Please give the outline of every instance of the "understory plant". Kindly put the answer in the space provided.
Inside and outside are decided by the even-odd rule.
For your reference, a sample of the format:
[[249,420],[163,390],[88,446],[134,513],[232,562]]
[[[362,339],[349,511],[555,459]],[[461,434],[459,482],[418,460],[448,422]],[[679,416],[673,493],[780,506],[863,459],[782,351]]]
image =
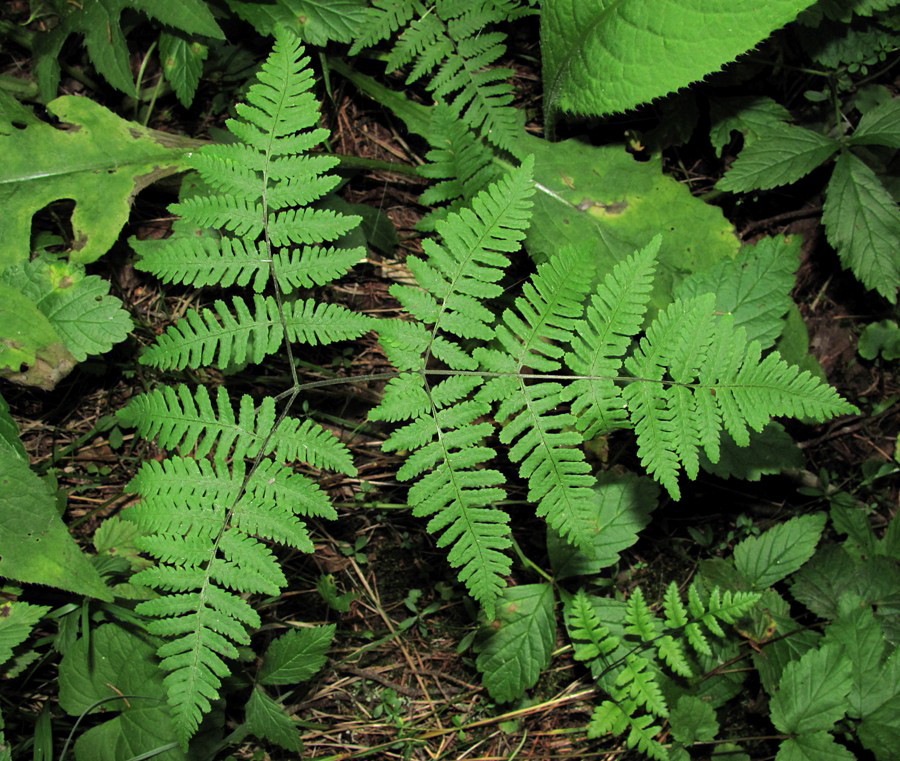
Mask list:
[[[174,322],[137,356],[146,388],[126,403],[114,421],[153,446],[126,488],[137,502],[95,529],[93,556],[80,552],[58,516],[54,486],[31,469],[5,402],[0,408],[0,517],[23,521],[0,537],[0,572],[16,584],[45,584],[82,596],[78,615],[27,601],[26,589],[11,586],[0,617],[0,662],[15,676],[35,660],[24,645],[33,626],[58,618],[60,708],[79,719],[102,708],[116,715],[81,734],[73,747],[78,759],[211,758],[251,736],[295,754],[302,750],[288,692],[322,668],[337,627],[296,620],[265,633],[259,602],[279,598],[289,584],[282,553],[314,551],[310,522],[340,518],[315,472],[357,477],[352,444],[323,424],[309,392],[326,385],[377,384],[379,398],[366,419],[402,463],[394,475],[476,608],[475,666],[495,704],[524,700],[561,644],[596,687],[586,737],[614,737],[647,758],[685,760],[693,753],[748,758],[718,712],[739,694],[750,670],[767,695],[780,760],[856,757],[858,748],[889,760],[898,736],[897,620],[892,599],[900,579],[897,520],[878,537],[857,505],[797,516],[736,542],[725,557],[704,558],[690,579],[608,592],[620,554],[636,542],[662,499],[675,501],[701,473],[756,479],[802,461],[779,417],[816,423],[859,412],[824,381],[809,358],[792,293],[800,241],[777,236],[742,246],[722,213],[663,172],[660,152],[635,161],[643,146],[553,139],[568,117],[601,117],[638,106],[709,75],[799,15],[809,29],[844,18],[830,2],[731,3],[699,33],[689,3],[606,4],[392,0],[337,3],[329,10],[307,1],[185,3],[171,20],[140,2],[133,9],[157,18],[162,73],[182,104],[190,104],[226,17],[274,38],[273,46],[214,143],[171,139],[74,97],[56,99],[57,59],[68,36],[82,33],[100,74],[122,92],[142,96],[123,63],[122,4],[86,0],[83,15],[59,3],[57,28],[33,46],[48,111],[73,128],[46,125],[11,98],[1,100],[0,138],[18,152],[52,144],[68,160],[87,154],[80,179],[40,183],[19,156],[6,183],[16,224],[0,237],[0,374],[18,383],[52,389],[76,364],[124,339],[131,322],[101,278],[87,271],[119,235],[133,193],[165,175],[188,169],[166,240],[130,240],[138,269],[173,287],[207,288],[215,299]],[[745,192],[794,182],[837,155],[822,217],[830,242],[865,285],[893,303],[900,278],[890,252],[900,235],[883,149],[899,145],[896,103],[878,93],[865,105],[835,73],[829,103],[862,113],[851,127],[842,116],[808,130],[767,104],[710,102],[711,142],[719,150],[739,131],[746,144],[717,189]],[[339,303],[332,286],[366,258],[357,215],[340,212],[341,157],[325,152],[311,51],[328,43],[371,57],[367,62],[318,58],[328,76],[340,75],[389,109],[427,142],[424,237],[389,290],[398,316],[374,318]],[[526,131],[504,61],[506,29],[533,22],[540,22],[546,138]],[[391,368],[376,375],[308,381],[299,370],[308,351],[373,335]],[[69,256],[55,243],[28,255],[31,216],[49,202],[75,198]],[[233,379],[275,357],[287,364],[290,384],[271,393]],[[624,441],[644,473],[602,468],[595,453],[612,441]],[[383,61],[433,100],[420,102],[361,71]],[[528,558],[514,527],[522,519],[541,527],[546,563]],[[891,3],[859,3],[858,17],[893,30]],[[102,11],[116,31],[104,56],[92,25]],[[646,61],[658,53],[669,64],[651,76],[632,59],[632,47]],[[522,487],[528,507],[510,516],[510,490]],[[225,734],[225,700],[244,712]],[[680,43],[663,51],[657,24]]]

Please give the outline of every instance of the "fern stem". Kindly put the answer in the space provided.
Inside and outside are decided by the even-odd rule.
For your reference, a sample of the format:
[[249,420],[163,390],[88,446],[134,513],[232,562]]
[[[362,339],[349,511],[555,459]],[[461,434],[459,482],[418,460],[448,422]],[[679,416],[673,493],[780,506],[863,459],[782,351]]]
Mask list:
[[514,537],[511,536],[512,546],[517,556],[524,566],[534,571],[550,584],[555,584],[553,577],[532,561],[525,555],[520,546]]

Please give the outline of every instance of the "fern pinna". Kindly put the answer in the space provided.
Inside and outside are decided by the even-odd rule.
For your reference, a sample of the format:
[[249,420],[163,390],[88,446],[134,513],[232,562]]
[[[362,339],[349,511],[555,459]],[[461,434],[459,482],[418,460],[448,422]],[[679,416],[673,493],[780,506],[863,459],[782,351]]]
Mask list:
[[658,238],[606,274],[584,307],[592,277],[586,264],[589,248],[567,250],[538,268],[518,300],[497,319],[489,301],[500,295],[505,254],[515,250],[530,222],[531,159],[475,196],[471,204],[436,224],[444,243],[424,241],[425,259],[411,257],[406,261],[421,288],[395,284],[390,290],[416,321],[381,321],[378,328],[385,351],[400,374],[386,386],[383,401],[369,414],[372,419],[405,423],[384,442],[385,450],[410,452],[397,478],[414,481],[408,497],[415,514],[430,517],[429,530],[442,533],[438,544],[451,547],[450,561],[490,617],[510,566],[505,550],[510,544],[507,514],[498,503],[505,497],[503,475],[491,464],[496,452],[488,443],[498,421],[500,438],[528,485],[528,497],[553,529],[576,545],[587,535],[593,513],[593,476],[580,446],[583,439],[626,427],[635,428],[640,459],[648,471],[677,499],[679,471],[697,476],[700,450],[716,463],[723,429],[740,445],[748,444],[749,428],[760,432],[773,414],[822,418],[855,411],[834,390],[771,353],[761,359],[759,343],[749,341],[728,315],[717,315],[711,294],[677,301],[654,318],[636,345],[645,317],[653,279]]
[[[138,605],[138,612],[154,618],[147,629],[167,641],[159,649],[173,715],[184,742],[192,736],[230,670],[225,661],[235,658],[261,620],[245,598],[253,594],[278,595],[286,582],[276,559],[261,538],[308,552],[313,548],[302,518],[336,515],[324,492],[308,477],[295,473],[291,465],[300,463],[355,474],[349,451],[335,436],[312,421],[287,417],[287,410],[299,390],[295,380],[285,409],[278,413],[275,398],[242,396],[236,410],[222,385],[212,395],[205,386],[163,386],[133,399],[122,412],[122,419],[179,456],[145,463],[129,486],[142,500],[127,514],[142,530],[141,548],[156,560],[156,565],[137,574],[136,582],[159,590],[161,595]],[[295,36],[281,32],[246,99],[226,126],[238,142],[204,147],[192,159],[205,188],[171,207],[181,218],[178,232],[169,240],[135,245],[142,257],[138,266],[168,282],[248,286],[255,293],[248,299],[239,295],[188,316],[170,327],[140,358],[144,364],[164,370],[256,362],[283,347],[293,370],[291,342],[324,343],[358,336],[368,329],[369,319],[339,306],[291,296],[295,288],[324,284],[347,271],[364,251],[327,246],[358,224],[359,219],[308,206],[334,188],[339,178],[329,173],[338,160],[305,153],[323,140],[308,62]]]

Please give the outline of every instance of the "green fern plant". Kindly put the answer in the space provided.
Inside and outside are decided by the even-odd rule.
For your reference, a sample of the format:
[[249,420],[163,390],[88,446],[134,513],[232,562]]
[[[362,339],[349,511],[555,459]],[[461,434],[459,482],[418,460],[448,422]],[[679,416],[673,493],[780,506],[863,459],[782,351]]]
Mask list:
[[[129,486],[142,500],[128,516],[143,532],[139,547],[154,558],[157,564],[137,574],[134,582],[160,590],[161,596],[138,605],[138,612],[154,618],[147,630],[167,640],[158,652],[178,736],[186,743],[212,705],[232,660],[260,620],[245,596],[256,594],[277,595],[286,583],[275,556],[259,539],[266,539],[307,552],[313,549],[302,518],[335,516],[326,496],[314,482],[284,463],[303,463],[355,474],[347,448],[313,421],[291,418],[287,413],[300,388],[295,384],[284,407],[277,413],[275,398],[242,396],[236,414],[227,392],[219,385],[213,399],[205,386],[163,386],[133,399],[121,413],[122,420],[181,456],[144,464]],[[256,361],[283,347],[293,369],[292,342],[323,343],[359,335],[368,329],[368,319],[338,306],[292,296],[297,285],[322,284],[347,270],[362,252],[320,245],[344,236],[359,220],[309,206],[339,182],[329,171],[337,160],[306,154],[322,140],[308,62],[296,37],[279,32],[272,51],[228,128],[239,142],[205,147],[191,159],[210,192],[186,198],[173,207],[185,226],[219,229],[220,237],[184,234],[154,245],[138,246],[143,256],[139,266],[170,282],[251,284],[253,311],[240,296],[188,317],[170,328],[142,357],[142,363],[163,370]]]

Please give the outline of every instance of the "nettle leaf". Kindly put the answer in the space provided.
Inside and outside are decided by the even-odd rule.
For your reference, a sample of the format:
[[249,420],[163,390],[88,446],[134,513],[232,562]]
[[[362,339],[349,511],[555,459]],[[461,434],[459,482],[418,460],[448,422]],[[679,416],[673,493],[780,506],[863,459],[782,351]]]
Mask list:
[[698,742],[709,742],[713,740],[718,732],[719,727],[714,708],[707,702],[692,695],[686,695],[678,699],[675,706],[669,713],[669,720],[673,736],[678,741],[685,744],[690,744]]
[[160,60],[166,80],[171,84],[179,101],[187,108],[191,106],[203,69],[203,62],[208,54],[208,47],[198,42],[185,37],[164,31],[159,37],[159,52]]
[[763,589],[770,586],[796,571],[813,555],[825,525],[826,517],[824,513],[817,513],[812,515],[796,517],[775,526],[757,537],[749,537],[740,542],[734,549],[733,557],[736,568],[754,588]]
[[772,722],[779,731],[794,734],[803,734],[831,730],[847,711],[847,698],[851,688],[851,661],[846,657],[842,648],[834,645],[825,645],[815,650],[810,650],[799,659],[788,664],[784,670],[777,691],[773,696],[770,703]]
[[821,761],[826,758],[830,761],[856,761],[856,756],[845,747],[835,742],[831,735],[824,731],[799,735],[784,741],[780,746],[775,761]]
[[114,87],[128,95],[136,95],[135,83],[131,71],[127,44],[121,28],[121,16],[124,10],[137,10],[187,34],[203,35],[219,39],[225,38],[204,0],[181,0],[169,3],[161,3],[156,0],[83,0],[79,4],[55,3],[60,14],[59,22],[51,31],[35,37],[34,55],[36,59],[35,70],[42,100],[47,101],[55,96],[59,84],[60,68],[57,58],[69,36],[75,34],[82,36],[89,55],[98,72]]
[[307,629],[298,629],[290,630],[273,641],[267,649],[259,676],[260,683],[267,685],[282,685],[295,684],[307,680],[320,670],[326,660],[326,653],[331,644],[336,628],[334,624]]
[[717,189],[734,192],[743,192],[760,189],[769,189],[795,182],[826,161],[840,149],[840,143],[819,132],[786,124],[775,124],[770,127],[763,137],[745,147],[730,168],[716,185]]
[[891,98],[863,115],[850,139],[851,144],[874,145],[880,145],[893,148],[900,148],[900,105],[900,101]]
[[108,601],[112,601],[112,595],[95,568],[70,535],[57,510],[55,495],[46,482],[42,480],[14,453],[0,449],[0,575],[16,581],[43,584]]
[[770,98],[762,96],[734,97],[713,98],[710,102],[710,141],[719,156],[730,141],[734,132],[742,133],[745,146],[767,135],[772,127],[790,119],[791,115],[787,109]]
[[550,584],[532,584],[506,588],[496,603],[497,618],[489,623],[487,637],[481,645],[476,665],[483,675],[483,683],[495,701],[509,702],[517,699],[536,683],[542,670],[547,666],[555,639],[554,594]]
[[260,34],[271,35],[278,26],[294,31],[299,38],[312,45],[324,46],[330,41],[349,43],[357,39],[365,31],[367,3],[363,0],[277,0],[273,3],[264,4],[237,0],[227,0],[228,6],[239,16],[250,22]]
[[897,290],[900,285],[900,257],[896,256],[900,248],[900,211],[888,191],[870,168],[850,151],[845,151],[838,158],[828,187],[822,218],[828,240],[838,253],[844,266],[849,267],[866,287],[877,291],[892,303],[896,303]]
[[541,35],[545,100],[547,112],[563,111],[583,115],[602,115],[626,110],[699,80],[760,42],[774,30],[795,19],[800,11],[813,4],[811,0],[773,0],[762,5],[752,0],[737,0],[711,8],[709,3],[695,0],[607,0],[597,3],[587,3],[576,0],[549,0],[541,5]]
[[51,608],[47,606],[34,605],[17,601],[7,601],[0,604],[0,666],[12,657],[14,648],[26,640],[33,627]]
[[[114,717],[80,735],[75,745],[75,755],[78,760],[115,761],[125,758],[134,758],[170,745],[175,731],[171,714],[165,703],[164,673],[159,669],[154,655],[155,645],[147,635],[132,632],[113,624],[104,624],[91,631],[91,637],[80,637],[65,654],[59,666],[59,704],[70,716],[79,716],[87,712],[103,713],[116,712]],[[163,754],[153,756],[166,761],[181,761],[189,757],[181,749],[169,747]]]
[[285,712],[284,707],[270,697],[259,687],[254,687],[245,707],[245,728],[258,737],[272,742],[289,751],[299,752],[303,749],[297,725]]
[[621,475],[610,472],[600,472],[594,489],[596,514],[590,530],[577,547],[566,542],[554,531],[548,530],[547,541],[549,557],[557,580],[579,575],[592,575],[617,562],[620,552],[635,543],[641,530],[649,523],[651,512],[657,507],[659,488],[653,481],[630,474]]
[[199,145],[197,141],[156,131],[122,119],[88,98],[65,96],[48,103],[47,110],[64,124],[58,129],[42,122],[29,124],[22,129],[0,130],[0,154],[5,157],[0,168],[0,203],[4,210],[4,223],[0,228],[0,270],[29,258],[33,214],[58,199],[74,199],[75,205],[71,219],[73,236],[70,258],[75,263],[90,263],[108,251],[117,238],[129,215],[131,201],[140,190],[163,177],[187,169],[187,154]]

